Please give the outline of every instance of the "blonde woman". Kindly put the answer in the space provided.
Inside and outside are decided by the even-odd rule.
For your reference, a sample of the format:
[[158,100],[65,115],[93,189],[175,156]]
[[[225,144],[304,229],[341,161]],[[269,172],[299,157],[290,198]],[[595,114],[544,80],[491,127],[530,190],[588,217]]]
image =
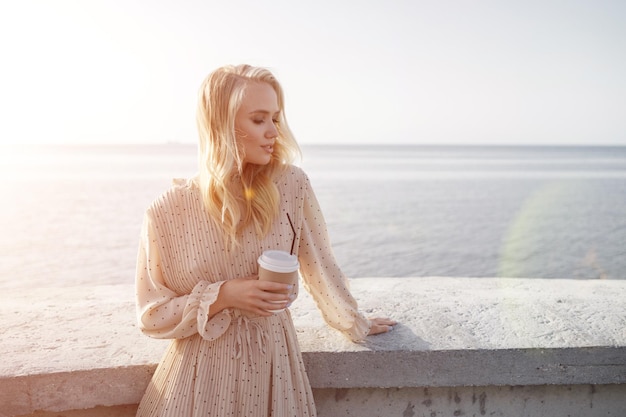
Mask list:
[[172,340],[149,385],[137,412],[138,416],[180,417],[203,416],[315,416],[316,412],[289,310],[273,313],[269,311],[289,306],[295,292],[291,285],[257,280],[257,258],[266,249],[292,250],[298,258],[304,286],[314,297],[326,322],[354,341],[363,340],[366,336],[389,331],[396,322],[386,319],[367,319],[358,310],[346,279],[334,261],[322,214],[306,174],[292,164],[300,151],[285,118],[283,92],[275,77],[266,69],[240,65],[219,68],[208,76],[201,87],[197,113],[199,137],[199,172],[195,178],[177,181],[147,209],[143,222],[136,277],[137,307],[140,329],[148,336]]

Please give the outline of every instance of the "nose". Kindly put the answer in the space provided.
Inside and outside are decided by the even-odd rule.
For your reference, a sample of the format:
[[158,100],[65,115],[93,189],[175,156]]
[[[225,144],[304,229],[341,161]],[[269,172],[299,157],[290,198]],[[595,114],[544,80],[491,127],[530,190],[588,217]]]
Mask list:
[[271,139],[276,138],[278,135],[278,131],[276,126],[274,122],[270,122],[268,128],[265,134],[265,136],[266,138]]

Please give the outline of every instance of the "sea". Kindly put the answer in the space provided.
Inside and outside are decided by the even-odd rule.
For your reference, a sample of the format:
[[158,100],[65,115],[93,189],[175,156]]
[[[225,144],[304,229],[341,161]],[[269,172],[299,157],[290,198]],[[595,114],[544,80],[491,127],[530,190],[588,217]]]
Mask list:
[[[301,166],[307,172],[322,207],[338,263],[347,277],[425,277],[429,276],[579,279],[626,279],[626,147],[592,146],[514,146],[304,145]],[[196,172],[196,146],[192,144],[165,144],[157,145],[62,145],[0,147],[0,289],[16,289],[133,283],[142,214],[153,199],[168,188],[173,178],[190,177]]]

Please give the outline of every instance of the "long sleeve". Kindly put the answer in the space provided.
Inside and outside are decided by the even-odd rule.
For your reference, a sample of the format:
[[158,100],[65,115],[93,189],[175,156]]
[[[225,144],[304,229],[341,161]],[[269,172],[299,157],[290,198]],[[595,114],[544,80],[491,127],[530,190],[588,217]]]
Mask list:
[[206,340],[214,340],[225,332],[230,323],[230,316],[226,310],[214,315],[210,320],[208,314],[210,305],[216,300],[223,281],[212,283],[200,280],[189,294],[180,295],[167,287],[164,277],[164,270],[157,237],[150,214],[146,213],[143,223],[137,261],[136,278],[136,291],[137,313],[140,328],[143,333],[154,338],[167,339],[176,339],[185,338],[198,333]]
[[361,341],[368,335],[371,324],[369,320],[359,312],[357,302],[350,293],[348,280],[337,265],[330,243],[324,218],[316,197],[307,178],[305,182],[305,191],[303,205],[303,213],[299,246],[299,253],[300,271],[303,278],[305,288],[311,293],[326,322],[332,327],[342,332],[353,341]]

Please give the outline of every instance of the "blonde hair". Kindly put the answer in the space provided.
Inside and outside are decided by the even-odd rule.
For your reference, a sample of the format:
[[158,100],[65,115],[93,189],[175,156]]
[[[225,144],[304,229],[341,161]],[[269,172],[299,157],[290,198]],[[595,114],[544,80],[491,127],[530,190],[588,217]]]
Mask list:
[[[199,170],[197,181],[201,191],[205,208],[210,216],[223,228],[226,241],[232,248],[238,245],[242,230],[251,223],[260,239],[268,233],[278,212],[279,202],[279,193],[274,180],[284,169],[287,165],[293,163],[300,155],[300,150],[285,118],[283,90],[277,80],[268,69],[247,65],[221,67],[209,74],[200,88],[197,112],[197,124],[199,135]],[[236,138],[235,131],[235,116],[242,103],[247,87],[251,83],[267,83],[273,88],[277,95],[279,111],[277,127],[278,135],[275,140],[271,161],[266,165],[243,164],[243,152]]]

